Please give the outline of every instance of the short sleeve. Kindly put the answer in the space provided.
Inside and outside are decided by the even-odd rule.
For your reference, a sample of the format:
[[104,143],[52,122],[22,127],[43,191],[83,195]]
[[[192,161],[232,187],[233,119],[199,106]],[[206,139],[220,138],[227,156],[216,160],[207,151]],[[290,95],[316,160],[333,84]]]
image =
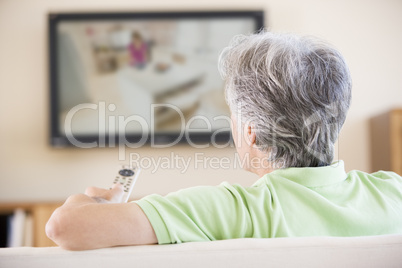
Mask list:
[[207,241],[229,239],[243,237],[250,237],[252,233],[252,224],[249,209],[243,195],[244,189],[240,186],[235,187],[227,183],[223,183],[218,186],[203,186],[190,188],[171,193],[164,197],[156,194],[145,197],[143,199],[136,201],[148,218],[155,231],[159,244],[190,242],[191,241]]

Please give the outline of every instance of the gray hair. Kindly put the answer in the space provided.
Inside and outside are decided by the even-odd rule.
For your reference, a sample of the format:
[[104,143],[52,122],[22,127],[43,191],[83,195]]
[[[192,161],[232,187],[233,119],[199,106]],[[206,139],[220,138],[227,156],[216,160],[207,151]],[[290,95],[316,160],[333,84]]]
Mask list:
[[221,75],[225,80],[225,89],[226,99],[232,113],[241,116],[241,122],[250,122],[256,130],[256,145],[259,150],[270,154],[270,159],[276,166],[287,167],[306,167],[325,166],[332,163],[334,155],[334,146],[350,105],[351,95],[351,79],[349,70],[342,55],[330,45],[316,38],[299,36],[288,34],[277,34],[263,31],[249,36],[237,36],[232,40],[231,45],[222,51],[219,61],[219,68]]

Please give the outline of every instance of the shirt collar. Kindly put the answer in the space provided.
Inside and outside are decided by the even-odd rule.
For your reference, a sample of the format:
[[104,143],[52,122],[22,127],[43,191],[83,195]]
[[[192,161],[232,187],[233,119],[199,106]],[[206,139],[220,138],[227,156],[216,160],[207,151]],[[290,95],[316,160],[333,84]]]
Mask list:
[[343,181],[347,178],[347,175],[344,168],[344,161],[337,161],[329,166],[319,167],[294,167],[276,170],[270,173],[265,175],[267,179],[279,176],[305,186],[308,187],[318,187],[332,184]]

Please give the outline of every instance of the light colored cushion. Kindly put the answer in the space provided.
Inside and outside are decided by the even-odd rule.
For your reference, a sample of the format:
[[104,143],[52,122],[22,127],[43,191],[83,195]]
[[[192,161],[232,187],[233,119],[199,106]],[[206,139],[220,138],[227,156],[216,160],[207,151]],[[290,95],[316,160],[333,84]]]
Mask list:
[[32,248],[28,247],[0,249],[0,267],[36,267],[40,268],[53,267],[139,267],[275,267],[402,267],[402,235],[381,235],[383,236],[359,237],[316,237],[294,238],[254,239],[239,239],[208,242],[197,242],[178,244],[119,247],[85,251],[67,251],[56,247],[44,248]]

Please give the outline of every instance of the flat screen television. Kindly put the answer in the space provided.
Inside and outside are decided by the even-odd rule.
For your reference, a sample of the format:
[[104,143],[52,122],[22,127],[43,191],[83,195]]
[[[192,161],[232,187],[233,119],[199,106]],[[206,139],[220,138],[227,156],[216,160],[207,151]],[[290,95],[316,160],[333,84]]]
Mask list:
[[234,36],[240,34],[250,34],[263,28],[264,15],[262,11],[225,11],[213,12],[202,12],[94,13],[53,13],[48,15],[49,37],[50,134],[50,144],[57,147],[72,146],[85,148],[100,147],[113,147],[123,143],[133,148],[149,143],[161,146],[184,142],[199,146],[214,142],[222,144],[230,141],[230,132],[229,111],[224,99],[224,84],[218,72],[217,65],[219,54]]

